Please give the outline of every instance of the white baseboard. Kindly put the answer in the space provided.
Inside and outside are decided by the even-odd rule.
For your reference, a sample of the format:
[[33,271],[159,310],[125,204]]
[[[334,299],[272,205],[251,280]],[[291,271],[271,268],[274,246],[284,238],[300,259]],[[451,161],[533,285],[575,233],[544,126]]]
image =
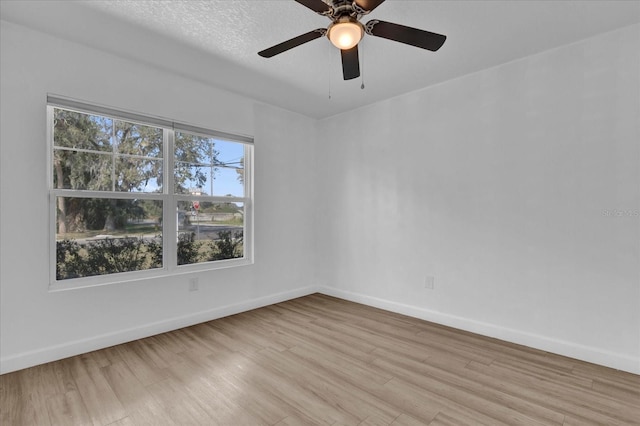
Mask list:
[[317,287],[309,286],[245,301],[183,316],[156,322],[141,326],[100,335],[18,354],[0,359],[0,374],[6,373],[61,359],[116,345],[193,325],[262,307],[311,294],[317,291]]
[[525,332],[518,330],[461,317],[382,299],[358,293],[351,292],[329,287],[319,287],[318,292],[331,296],[409,316],[498,339],[553,353],[612,368],[640,375],[640,359],[632,356],[611,352],[596,348]]
[[553,353],[633,373],[640,374],[640,360],[634,357],[615,353],[596,348],[534,334],[422,308],[329,287],[308,286],[233,304],[128,329],[18,354],[0,359],[0,374],[6,373],[135,340],[262,307],[318,292],[328,295],[467,331]]

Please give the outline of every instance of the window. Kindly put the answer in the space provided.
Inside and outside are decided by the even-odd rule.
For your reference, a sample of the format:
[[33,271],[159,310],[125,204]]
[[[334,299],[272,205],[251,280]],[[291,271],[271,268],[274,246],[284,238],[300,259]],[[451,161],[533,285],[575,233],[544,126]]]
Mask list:
[[68,288],[252,263],[252,139],[106,108],[49,96],[47,110],[50,154],[51,264],[52,288]]

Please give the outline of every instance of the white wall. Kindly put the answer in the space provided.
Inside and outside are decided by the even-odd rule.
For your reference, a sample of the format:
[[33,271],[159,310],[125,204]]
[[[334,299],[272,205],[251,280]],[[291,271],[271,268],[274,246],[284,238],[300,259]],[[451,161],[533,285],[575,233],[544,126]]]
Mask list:
[[[605,210],[637,212],[640,207],[639,26],[628,28],[442,84],[319,122],[128,60],[36,32],[2,21],[0,39],[0,371],[4,372],[221,316],[317,290],[489,335],[640,373],[640,229],[638,216],[606,217]],[[256,265],[199,274],[202,289],[196,293],[187,292],[187,276],[48,293],[48,236],[45,122],[46,92],[170,118],[220,130],[254,135],[256,143]],[[424,275],[435,276],[435,290],[423,289]]]
[[[314,212],[306,186],[315,179],[307,166],[298,160],[312,152],[315,145],[315,122],[305,117],[257,103],[251,100],[130,61],[1,21],[0,118],[0,203],[0,370],[4,372],[144,336],[312,292],[314,238],[311,223]],[[48,292],[48,203],[46,169],[45,109],[47,92],[110,106],[170,118],[204,127],[255,136],[255,265],[200,273],[200,291],[187,292],[187,276],[149,280],[60,292]]]
[[[319,172],[327,186],[320,212],[321,235],[318,281],[328,293],[551,351],[640,373],[640,73],[640,27],[636,25],[471,75],[324,120],[320,124]],[[435,276],[435,290],[425,290],[423,283],[425,275]],[[623,217],[606,217],[606,211],[623,210]]]

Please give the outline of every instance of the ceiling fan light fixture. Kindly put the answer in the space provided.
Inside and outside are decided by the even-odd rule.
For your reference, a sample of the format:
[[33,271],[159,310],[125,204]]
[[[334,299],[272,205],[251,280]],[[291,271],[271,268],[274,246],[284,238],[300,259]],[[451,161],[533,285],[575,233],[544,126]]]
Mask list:
[[347,50],[352,48],[358,44],[362,38],[364,34],[363,26],[358,21],[350,20],[341,20],[331,24],[328,30],[328,37],[334,46],[342,50]]

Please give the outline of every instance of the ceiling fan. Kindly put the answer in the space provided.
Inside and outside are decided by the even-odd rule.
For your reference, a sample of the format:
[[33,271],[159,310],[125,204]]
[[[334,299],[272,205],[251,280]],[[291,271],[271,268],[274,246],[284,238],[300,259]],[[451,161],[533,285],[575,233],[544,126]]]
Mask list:
[[360,20],[363,16],[368,14],[386,0],[326,0],[294,0],[321,15],[329,18],[333,22],[326,28],[319,28],[286,41],[257,53],[262,57],[269,58],[323,36],[327,35],[333,45],[341,50],[343,74],[344,80],[354,79],[360,76],[360,69],[358,51],[358,44],[365,33],[370,35],[384,38],[436,52],[445,42],[447,36],[410,27],[374,19],[363,25]]

